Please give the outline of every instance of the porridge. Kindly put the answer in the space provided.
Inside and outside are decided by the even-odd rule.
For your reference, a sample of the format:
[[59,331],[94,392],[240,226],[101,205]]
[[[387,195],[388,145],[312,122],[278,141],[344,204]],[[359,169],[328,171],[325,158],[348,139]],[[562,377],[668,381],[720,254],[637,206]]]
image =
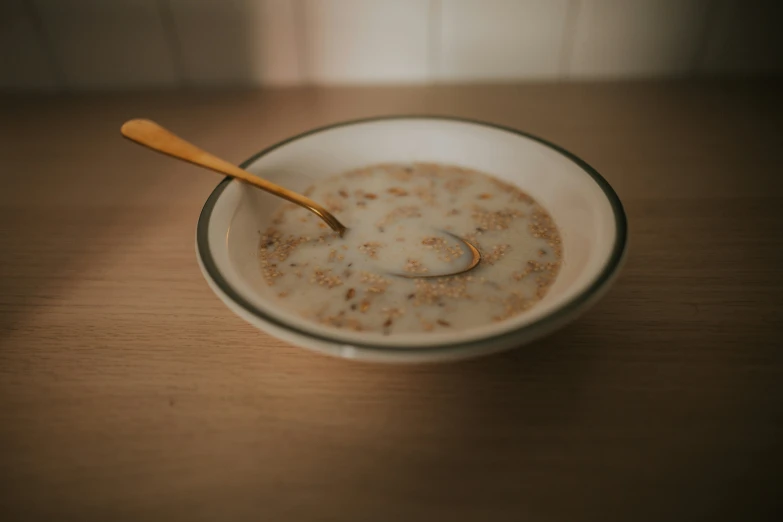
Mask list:
[[[516,187],[480,172],[448,165],[419,163],[374,165],[319,181],[304,194],[323,205],[349,229],[342,238],[311,212],[290,203],[284,203],[274,214],[271,226],[262,233],[259,248],[261,270],[281,308],[315,322],[335,328],[390,334],[465,330],[519,315],[542,299],[558,274],[563,250],[559,233],[549,213],[527,194]],[[482,252],[481,265],[463,275],[436,277],[458,271],[470,263],[470,252],[450,234],[467,239]]]

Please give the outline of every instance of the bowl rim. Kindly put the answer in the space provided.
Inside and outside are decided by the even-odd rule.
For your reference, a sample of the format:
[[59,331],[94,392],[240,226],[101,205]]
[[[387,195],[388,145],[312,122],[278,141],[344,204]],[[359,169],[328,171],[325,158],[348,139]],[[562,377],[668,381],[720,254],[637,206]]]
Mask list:
[[440,120],[482,126],[511,133],[532,140],[557,152],[573,162],[595,181],[609,202],[613,212],[615,223],[615,240],[609,257],[600,271],[583,291],[548,314],[521,327],[465,342],[419,346],[415,345],[393,346],[376,342],[360,343],[350,342],[304,330],[266,313],[256,307],[242,296],[240,292],[230,285],[219,269],[210,251],[208,230],[214,208],[223,192],[234,179],[226,176],[213,190],[205,202],[198,220],[196,234],[196,249],[205,273],[225,296],[251,316],[298,335],[324,342],[350,346],[357,349],[378,352],[395,352],[401,355],[414,351],[421,355],[475,349],[489,342],[500,342],[517,336],[521,333],[549,330],[562,320],[581,309],[611,280],[621,266],[627,246],[627,218],[621,201],[607,180],[585,161],[569,151],[543,138],[511,127],[480,120],[453,116],[418,114],[404,114],[369,117],[342,121],[314,128],[287,138],[259,151],[241,163],[240,167],[245,169],[262,157],[283,146],[308,136],[346,126],[383,121],[402,120]]

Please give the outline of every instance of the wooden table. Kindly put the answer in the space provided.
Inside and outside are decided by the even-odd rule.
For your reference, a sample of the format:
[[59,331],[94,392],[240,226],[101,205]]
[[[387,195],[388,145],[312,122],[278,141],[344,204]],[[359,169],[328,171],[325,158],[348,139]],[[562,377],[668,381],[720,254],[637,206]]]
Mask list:
[[[690,82],[409,88],[359,88],[2,98],[0,105],[0,472],[0,520],[137,520],[402,521],[763,520],[782,510],[783,418],[783,82]],[[613,184],[627,208],[632,245],[624,271],[609,295],[577,322],[544,340],[506,354],[449,365],[379,366],[333,359],[290,346],[252,328],[227,310],[202,281],[194,256],[194,229],[199,210],[218,178],[123,142],[117,130],[127,117],[149,116],[237,163],[270,143],[315,126],[353,117],[413,112],[459,115],[514,126],[550,139],[589,161]]]

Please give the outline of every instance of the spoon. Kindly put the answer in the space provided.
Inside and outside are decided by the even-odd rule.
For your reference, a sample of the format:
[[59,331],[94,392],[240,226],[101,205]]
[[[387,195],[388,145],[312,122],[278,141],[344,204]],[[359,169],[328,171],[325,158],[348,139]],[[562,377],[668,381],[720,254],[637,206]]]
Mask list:
[[[143,119],[132,119],[122,124],[121,133],[125,138],[151,149],[242,181],[289,201],[314,213],[342,238],[348,229],[334,216],[319,204],[307,197],[287,189],[248,172],[199,148],[169,131],[151,120]],[[392,275],[409,278],[432,278],[453,276],[464,273],[476,267],[481,262],[481,254],[477,247],[470,242],[453,234],[445,232],[451,237],[463,244],[471,254],[471,261],[466,267],[454,272],[443,274],[412,274],[396,273]]]

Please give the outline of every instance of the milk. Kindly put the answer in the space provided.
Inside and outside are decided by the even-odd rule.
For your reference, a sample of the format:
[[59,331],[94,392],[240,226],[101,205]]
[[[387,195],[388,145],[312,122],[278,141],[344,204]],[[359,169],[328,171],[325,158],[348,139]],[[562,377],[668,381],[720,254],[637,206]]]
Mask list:
[[[549,214],[524,191],[483,173],[454,166],[420,163],[375,165],[320,181],[306,192],[336,216],[349,229],[342,239],[315,215],[288,202],[280,206],[259,247],[261,268],[281,307],[310,320],[331,327],[388,334],[463,330],[499,321],[525,312],[541,299],[558,274],[562,252],[559,233]],[[458,276],[410,279],[399,274],[432,276],[457,272],[471,261],[470,253],[446,232],[470,240],[482,253],[482,263],[472,271]]]

